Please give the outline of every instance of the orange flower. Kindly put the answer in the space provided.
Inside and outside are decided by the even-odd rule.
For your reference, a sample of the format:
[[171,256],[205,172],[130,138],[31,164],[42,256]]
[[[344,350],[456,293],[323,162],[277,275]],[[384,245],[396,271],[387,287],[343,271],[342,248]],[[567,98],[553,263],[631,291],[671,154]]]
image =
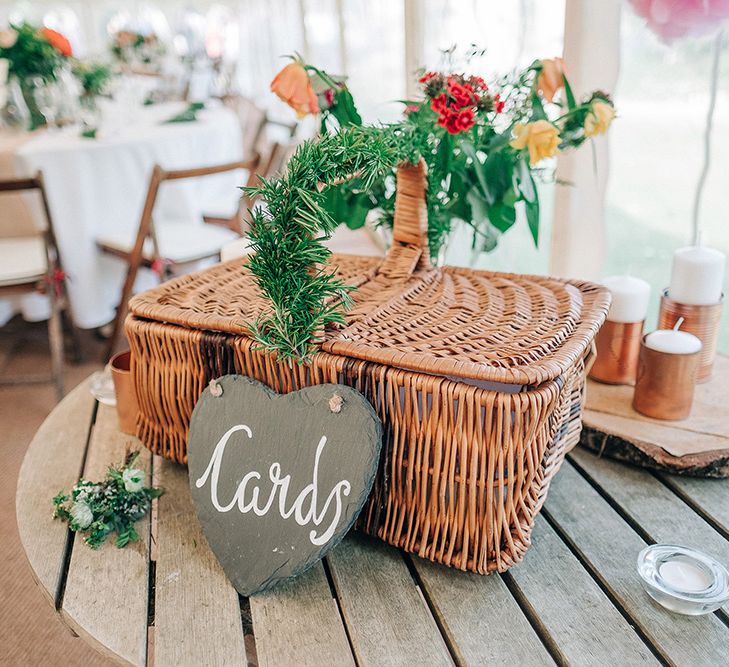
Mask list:
[[68,39],[60,33],[49,28],[42,28],[40,31],[41,35],[64,57],[68,57],[72,56],[72,48]]
[[316,95],[311,85],[308,73],[300,61],[295,61],[284,67],[276,76],[271,83],[270,89],[283,101],[296,111],[299,118],[309,114],[315,114],[320,111]]
[[555,95],[563,86],[564,63],[562,58],[557,57],[552,59],[545,59],[541,61],[542,67],[537,84],[538,88],[545,100],[552,102]]

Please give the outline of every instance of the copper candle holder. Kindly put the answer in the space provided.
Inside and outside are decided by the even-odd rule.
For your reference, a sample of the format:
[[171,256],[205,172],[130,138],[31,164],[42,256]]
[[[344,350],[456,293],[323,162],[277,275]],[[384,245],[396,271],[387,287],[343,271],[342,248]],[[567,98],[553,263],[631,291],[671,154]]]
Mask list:
[[641,340],[637,376],[633,401],[633,408],[646,416],[662,420],[679,420],[687,418],[690,414],[698,370],[700,364],[701,350],[686,354],[657,351],[646,346],[644,336]]
[[110,361],[111,373],[115,390],[119,429],[124,433],[136,436],[136,423],[139,410],[130,368],[131,354],[128,350],[115,354]]
[[683,304],[673,300],[668,295],[667,289],[662,293],[658,329],[672,329],[677,321],[682,317],[684,321],[680,328],[683,331],[693,334],[701,340],[702,346],[697,382],[701,383],[710,379],[717,350],[720,322],[723,305],[723,294],[719,303],[707,305],[695,305]]
[[595,341],[597,349],[597,356],[588,377],[597,381],[609,384],[620,384],[631,385],[635,383],[637,371],[639,354],[644,322],[625,323],[607,320],[598,332]]

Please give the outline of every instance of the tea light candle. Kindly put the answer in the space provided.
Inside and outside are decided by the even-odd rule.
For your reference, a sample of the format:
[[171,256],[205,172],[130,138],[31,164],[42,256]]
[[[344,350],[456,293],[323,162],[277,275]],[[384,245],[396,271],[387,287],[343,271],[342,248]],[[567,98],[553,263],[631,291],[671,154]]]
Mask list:
[[678,559],[666,561],[660,566],[659,571],[662,578],[675,589],[690,592],[697,592],[705,590],[711,585],[712,581],[709,575],[701,568],[688,561],[682,560]]
[[701,341],[695,336],[687,332],[680,331],[676,329],[666,329],[655,331],[645,337],[645,346],[650,349],[660,352],[675,354],[691,354],[699,351],[702,345]]
[[688,305],[709,305],[718,303],[721,299],[726,259],[725,255],[719,251],[711,248],[700,246],[691,246],[678,249],[674,252],[671,280],[668,293],[671,300]]
[[650,295],[650,285],[642,279],[626,275],[620,276],[611,276],[604,279],[602,284],[610,290],[612,297],[610,309],[606,319],[613,322],[630,323],[643,321],[647,314]]

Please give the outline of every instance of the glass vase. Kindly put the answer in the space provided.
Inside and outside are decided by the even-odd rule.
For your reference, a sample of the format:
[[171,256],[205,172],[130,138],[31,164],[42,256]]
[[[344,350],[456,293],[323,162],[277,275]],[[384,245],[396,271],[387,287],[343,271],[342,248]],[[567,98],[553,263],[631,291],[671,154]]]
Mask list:
[[12,130],[27,130],[31,128],[31,114],[27,104],[19,81],[16,76],[11,76],[8,80],[4,87],[4,94],[0,95],[2,104],[0,106],[0,124],[5,128]]

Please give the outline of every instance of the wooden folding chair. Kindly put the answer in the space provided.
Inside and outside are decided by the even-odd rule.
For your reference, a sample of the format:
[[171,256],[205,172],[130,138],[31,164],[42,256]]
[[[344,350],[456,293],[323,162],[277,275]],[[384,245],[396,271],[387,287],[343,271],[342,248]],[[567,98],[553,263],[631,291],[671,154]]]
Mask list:
[[168,171],[159,166],[154,166],[135,240],[131,244],[128,238],[113,235],[97,238],[97,246],[103,252],[124,260],[128,267],[106,352],[107,359],[113,354],[119,341],[129,299],[140,267],[153,268],[161,280],[171,276],[171,266],[178,268],[206,259],[219,257],[221,247],[242,234],[242,212],[250,207],[250,201],[245,197],[240,200],[236,216],[237,226],[234,230],[230,225],[183,223],[177,222],[166,224],[163,220],[155,222],[153,218],[154,208],[161,185],[165,182],[204,177],[241,169],[249,171],[249,184],[254,176],[259,160],[256,156],[250,159],[207,167]]
[[51,381],[55,384],[58,400],[64,396],[64,385],[63,368],[64,364],[63,311],[67,312],[77,354],[78,344],[73,326],[66,290],[65,276],[57,246],[51,214],[42,175],[39,171],[34,177],[4,180],[0,180],[0,195],[35,191],[39,193],[46,222],[45,228],[35,236],[14,237],[0,239],[0,296],[14,296],[41,292],[49,295],[51,311],[48,323],[48,333],[51,358],[51,377],[43,375],[29,375],[0,378],[0,384],[20,384]]

